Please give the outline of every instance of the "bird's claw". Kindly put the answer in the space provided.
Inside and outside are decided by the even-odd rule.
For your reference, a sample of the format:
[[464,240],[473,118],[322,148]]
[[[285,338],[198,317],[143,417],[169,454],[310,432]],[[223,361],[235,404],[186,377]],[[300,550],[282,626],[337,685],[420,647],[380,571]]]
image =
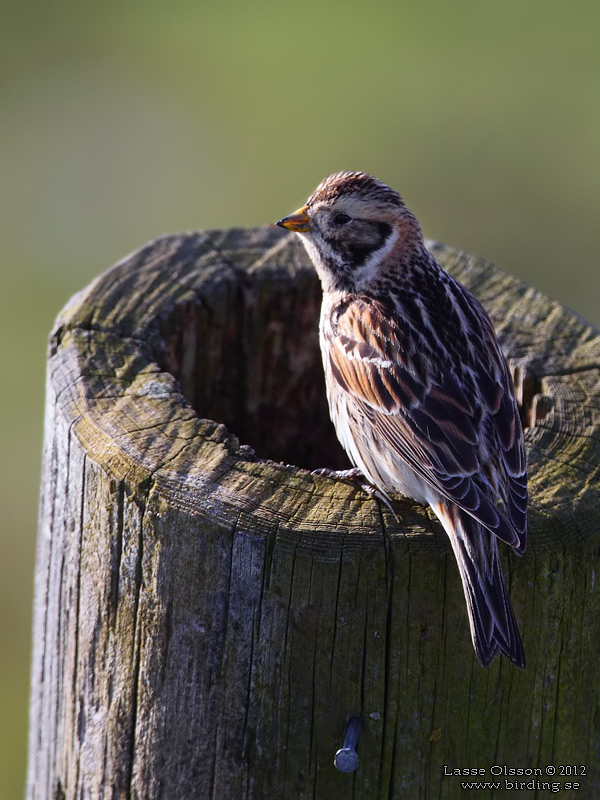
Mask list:
[[385,504],[397,523],[399,523],[400,519],[394,510],[388,498],[379,490],[369,482],[361,471],[357,467],[344,470],[335,470],[327,468],[320,468],[312,471],[311,474],[319,476],[328,477],[333,479],[342,480],[359,485],[371,499],[376,499]]
[[383,503],[388,509],[398,524],[401,520],[393,508],[388,498],[380,491],[375,487],[367,482],[365,482],[360,484],[362,489],[373,499],[377,499]]

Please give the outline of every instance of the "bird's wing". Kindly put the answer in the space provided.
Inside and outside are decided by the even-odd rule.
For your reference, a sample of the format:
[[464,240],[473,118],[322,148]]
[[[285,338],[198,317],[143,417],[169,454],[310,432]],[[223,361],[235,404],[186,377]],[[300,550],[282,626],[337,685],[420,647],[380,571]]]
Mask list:
[[[467,396],[456,373],[448,364],[432,363],[427,354],[413,352],[398,324],[379,302],[357,299],[345,304],[335,315],[335,334],[329,343],[328,356],[332,374],[342,389],[351,394],[382,439],[428,484],[475,518],[488,529],[520,552],[525,549],[527,495],[524,448],[518,411],[511,387],[511,378],[489,322],[485,319],[481,331],[489,353],[489,363],[474,364],[479,392],[477,398]],[[498,474],[487,477],[487,453],[496,454],[491,460]],[[504,508],[500,509],[494,498],[498,485],[503,487]]]

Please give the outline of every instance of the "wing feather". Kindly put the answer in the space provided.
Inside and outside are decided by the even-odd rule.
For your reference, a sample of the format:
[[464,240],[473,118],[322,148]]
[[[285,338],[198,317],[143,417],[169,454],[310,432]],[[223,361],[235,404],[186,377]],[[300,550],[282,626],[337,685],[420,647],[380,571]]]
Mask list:
[[[489,321],[485,320],[481,330],[488,353],[488,361],[476,365],[477,398],[467,396],[459,369],[416,354],[398,325],[378,301],[367,301],[357,298],[345,304],[335,317],[335,334],[328,343],[327,355],[332,375],[343,390],[351,395],[380,437],[429,485],[472,516],[488,529],[520,552],[525,549],[527,497],[524,448],[518,411],[512,390],[510,376]],[[494,476],[488,474],[489,452],[500,452]],[[504,504],[502,510],[495,501],[495,494]]]

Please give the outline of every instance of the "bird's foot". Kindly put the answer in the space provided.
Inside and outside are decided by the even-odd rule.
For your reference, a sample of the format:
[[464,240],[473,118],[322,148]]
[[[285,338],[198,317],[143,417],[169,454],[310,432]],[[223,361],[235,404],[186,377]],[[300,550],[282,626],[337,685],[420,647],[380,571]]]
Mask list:
[[313,470],[311,474],[321,476],[328,477],[333,479],[342,480],[359,485],[367,494],[372,499],[377,499],[384,503],[395,519],[399,523],[400,519],[394,510],[388,498],[379,490],[369,482],[360,469],[356,468],[341,470],[335,470],[327,468],[321,468]]

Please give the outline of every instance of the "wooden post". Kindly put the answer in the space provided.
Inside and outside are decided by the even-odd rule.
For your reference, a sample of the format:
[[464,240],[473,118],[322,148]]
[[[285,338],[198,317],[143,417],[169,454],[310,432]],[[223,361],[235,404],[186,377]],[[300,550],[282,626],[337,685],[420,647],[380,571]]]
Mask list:
[[[600,796],[600,492],[599,488],[600,334],[576,315],[482,260],[433,244],[437,259],[479,296],[493,317],[506,353],[513,360],[526,420],[531,493],[530,546],[522,560],[502,555],[527,653],[527,670],[521,671],[502,658],[484,670],[473,657],[459,576],[444,533],[426,509],[408,501],[398,501],[399,524],[379,504],[345,483],[309,474],[313,467],[345,465],[328,418],[317,337],[320,286],[296,238],[274,229],[167,236],[151,243],[102,275],[63,309],[51,337],[48,365],[44,459],[36,580],[28,798],[217,798],[450,798],[466,796],[460,781],[579,782],[582,797]],[[345,775],[333,763],[353,717],[361,718],[357,770]],[[475,778],[447,773],[466,768],[486,770]]]

